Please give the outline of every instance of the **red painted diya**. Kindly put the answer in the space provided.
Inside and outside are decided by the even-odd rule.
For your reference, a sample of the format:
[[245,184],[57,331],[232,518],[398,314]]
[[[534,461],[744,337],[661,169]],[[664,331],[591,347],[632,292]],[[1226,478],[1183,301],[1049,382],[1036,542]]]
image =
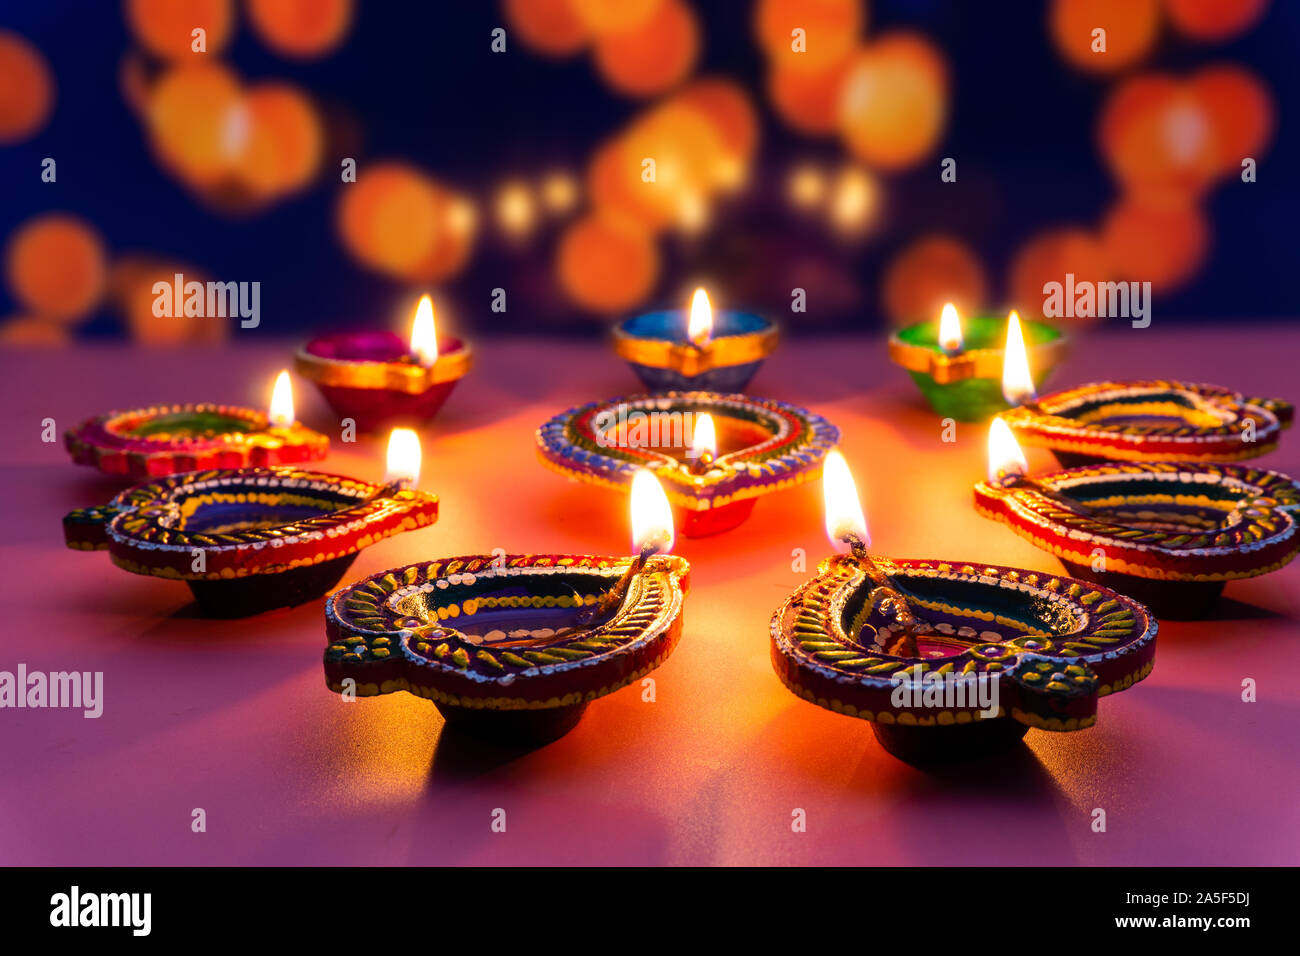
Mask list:
[[839,429],[820,416],[786,403],[738,394],[727,395],[710,392],[668,392],[597,402],[569,410],[549,420],[536,431],[540,458],[545,465],[572,479],[622,490],[628,487],[638,468],[647,468],[659,478],[674,509],[676,526],[689,538],[727,531],[746,520],[759,497],[818,477],[825,454],[838,442]]
[[391,331],[362,331],[325,335],[312,340],[296,355],[295,366],[299,373],[315,382],[332,409],[342,418],[352,418],[361,432],[375,432],[395,423],[421,423],[432,419],[448,398],[456,383],[472,366],[472,349],[458,338],[436,336],[431,302],[427,295],[421,300],[409,344]]
[[1296,525],[1300,504],[1300,482],[1275,472],[1230,465],[1179,463],[1104,463],[1027,477],[1007,470],[975,486],[975,508],[981,515],[1004,523],[1042,549],[1057,556],[1070,574],[1106,585],[1141,600],[1160,616],[1173,619],[1200,618],[1209,612],[1228,581],[1269,573],[1291,561],[1300,549]]
[[[563,555],[475,555],[409,565],[375,575],[338,591],[326,604],[325,677],[331,690],[369,696],[405,691],[433,701],[450,726],[509,743],[543,743],[557,738],[575,726],[590,702],[638,680],[664,662],[681,637],[683,600],[689,585],[689,564],[672,555],[654,555],[644,559]],[[611,593],[620,598],[611,604],[604,599]]]
[[1064,467],[1106,460],[1145,462],[1156,461],[1229,462],[1258,457],[1276,448],[1281,430],[1292,425],[1294,406],[1282,400],[1248,398],[1223,387],[1172,381],[1098,382],[1053,393],[1006,412],[1003,417],[1022,444],[1049,448]]
[[139,479],[213,468],[263,467],[294,464],[326,457],[329,438],[295,422],[288,375],[282,372],[276,383],[270,414],[248,408],[211,404],[181,404],[112,412],[88,420],[65,434],[66,445],[75,463],[90,465],[105,473]]
[[202,471],[168,477],[127,490],[103,506],[72,511],[63,520],[66,545],[79,550],[107,550],[113,563],[133,573],[186,581],[203,613],[216,617],[237,617],[312,600],[334,587],[360,551],[383,538],[434,523],[439,512],[435,495],[406,488],[401,480],[384,485],[285,467]]
[[[852,553],[823,560],[816,575],[775,612],[770,627],[773,666],[782,682],[797,696],[832,711],[870,721],[881,746],[900,759],[921,763],[969,758],[1014,744],[1031,728],[1057,732],[1080,731],[1096,723],[1099,698],[1126,689],[1146,677],[1153,668],[1157,623],[1140,603],[1097,584],[1020,569],[929,560],[874,558],[870,572]],[[907,604],[914,648],[902,648],[903,626],[883,610],[875,573]]]

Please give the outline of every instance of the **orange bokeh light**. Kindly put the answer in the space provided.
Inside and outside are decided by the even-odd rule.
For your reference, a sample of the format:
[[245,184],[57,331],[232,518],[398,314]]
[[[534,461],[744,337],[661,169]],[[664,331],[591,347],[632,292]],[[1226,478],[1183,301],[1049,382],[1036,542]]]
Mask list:
[[[1160,0],[1053,0],[1048,17],[1049,32],[1058,50],[1069,63],[1086,71],[1098,73],[1114,72],[1139,62],[1148,54],[1157,39],[1160,23]],[[1105,30],[1105,50],[1095,52],[1093,31],[1097,29]]]
[[[770,59],[773,67],[793,71],[820,73],[845,60],[857,43],[865,24],[866,14],[861,0],[759,0],[754,11],[754,28],[759,43]],[[804,31],[800,39],[803,50],[794,50],[796,29]]]
[[70,321],[84,318],[98,303],[103,293],[107,275],[106,252],[97,230],[80,218],[68,214],[54,213],[43,215],[25,223],[14,232],[7,245],[5,256],[5,272],[8,286],[14,297],[28,310],[40,316]]
[[564,57],[577,52],[585,46],[590,37],[590,30],[570,0],[504,0],[503,11],[512,31],[518,33],[526,45],[537,52],[554,57]]
[[343,41],[351,25],[353,14],[353,0],[248,0],[248,12],[251,25],[265,44],[280,55],[297,59],[312,59],[328,55]]
[[885,310],[892,321],[899,324],[933,319],[940,315],[945,304],[952,302],[963,316],[974,314],[985,305],[987,285],[984,270],[976,256],[964,242],[948,236],[936,235],[922,238],[907,246],[892,260],[885,273],[882,285]]
[[1064,282],[1067,272],[1074,275],[1075,281],[1104,282],[1111,278],[1110,261],[1100,240],[1093,233],[1077,228],[1063,227],[1043,232],[1026,242],[1013,258],[1009,272],[1008,289],[1018,311],[1030,317],[1041,317],[1045,296],[1043,286],[1049,282]]
[[1216,171],[1223,174],[1239,173],[1242,160],[1249,157],[1259,160],[1272,140],[1277,124],[1276,111],[1270,90],[1258,76],[1246,68],[1227,64],[1203,68],[1188,80],[1190,94],[1200,105],[1209,118],[1213,143],[1213,160]]
[[569,226],[560,240],[556,268],[561,285],[575,302],[593,311],[611,313],[636,305],[650,292],[659,273],[659,254],[650,235],[631,226],[595,215],[590,215]]
[[898,169],[914,164],[936,147],[947,119],[947,72],[943,55],[927,38],[909,32],[884,34],[852,55],[839,100],[839,126],[847,147],[862,160],[886,169]]
[[1167,15],[1177,30],[1187,37],[1204,42],[1216,42],[1228,40],[1247,32],[1259,22],[1268,6],[1268,0],[1164,0]]
[[246,138],[237,160],[236,173],[240,182],[260,197],[269,197],[302,188],[308,184],[320,166],[324,135],[314,104],[300,91],[287,83],[268,83],[249,90],[244,100],[248,129]]
[[53,76],[41,52],[19,34],[0,30],[0,144],[14,143],[30,137],[44,126],[53,108],[55,93]]
[[176,67],[163,74],[150,92],[147,114],[148,127],[161,160],[186,182],[199,187],[213,185],[228,175],[243,145],[242,94],[238,78],[227,68],[213,60]]
[[1124,80],[1109,96],[1099,117],[1098,135],[1102,152],[1115,177],[1128,187],[1170,189],[1191,193],[1200,192],[1212,181],[1218,161],[1211,116],[1186,85],[1166,74],[1147,74]]
[[693,68],[700,52],[700,28],[695,13],[680,0],[661,0],[658,7],[648,19],[633,28],[598,34],[594,44],[594,61],[599,74],[615,90],[629,96],[646,97],[662,93],[684,79]]
[[1175,194],[1144,194],[1127,197],[1116,204],[1106,216],[1100,229],[1103,245],[1117,279],[1151,282],[1153,291],[1164,291],[1175,288],[1192,276],[1205,259],[1209,247],[1210,231],[1206,218],[1195,203]]
[[[218,54],[224,49],[234,32],[235,22],[234,4],[229,0],[187,0],[181,3],[174,0],[126,0],[125,13],[128,25],[141,44],[152,54],[165,60],[179,60],[194,56]],[[205,30],[205,53],[195,53],[193,31],[198,28]]]
[[775,67],[769,71],[767,79],[768,94],[774,109],[784,122],[792,128],[802,133],[815,136],[833,134],[840,124],[840,100],[851,62],[846,59],[821,71],[813,72],[782,67]]

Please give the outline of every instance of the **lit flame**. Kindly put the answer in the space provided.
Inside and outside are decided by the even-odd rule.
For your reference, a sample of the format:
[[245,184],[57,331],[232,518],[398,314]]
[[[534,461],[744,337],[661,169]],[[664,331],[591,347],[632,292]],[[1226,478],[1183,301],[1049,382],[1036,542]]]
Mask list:
[[295,410],[291,382],[287,370],[282,370],[278,375],[274,384],[269,409],[268,420],[271,427],[284,428],[291,426],[295,420]]
[[1035,387],[1030,372],[1027,353],[1017,312],[1012,311],[1009,316],[1003,368],[1002,389],[1005,400],[1013,407],[1033,401],[1037,398]]
[[385,484],[397,481],[412,486],[418,483],[421,466],[421,448],[418,436],[413,429],[405,428],[394,428],[391,433],[387,450],[386,471],[384,480]]
[[433,303],[430,296],[426,294],[419,301],[412,325],[410,340],[410,352],[423,367],[431,367],[438,359],[438,350],[434,317]]
[[1025,457],[1007,423],[1000,417],[995,417],[990,426],[988,437],[988,475],[990,482],[1015,475],[1022,476],[1028,474],[1028,465]]
[[846,553],[851,549],[844,540],[845,536],[851,534],[859,538],[865,546],[870,546],[871,540],[853,479],[843,455],[835,448],[828,453],[823,465],[823,484],[826,531],[833,547],[842,553]]
[[631,502],[630,506],[633,550],[638,554],[648,547],[653,547],[653,553],[667,553],[671,551],[674,543],[674,528],[671,506],[657,478],[649,470],[641,468],[634,475],[631,490]]
[[704,288],[700,287],[695,290],[691,302],[688,326],[688,338],[697,345],[703,345],[708,341],[711,335],[713,322],[712,309],[708,296]]
[[948,302],[942,308],[939,330],[938,343],[941,349],[945,354],[954,355],[962,351],[964,342],[960,319],[954,304]]
[[717,443],[715,426],[711,415],[707,413],[700,413],[695,419],[691,444],[691,450],[697,459],[707,456],[709,461],[717,456]]

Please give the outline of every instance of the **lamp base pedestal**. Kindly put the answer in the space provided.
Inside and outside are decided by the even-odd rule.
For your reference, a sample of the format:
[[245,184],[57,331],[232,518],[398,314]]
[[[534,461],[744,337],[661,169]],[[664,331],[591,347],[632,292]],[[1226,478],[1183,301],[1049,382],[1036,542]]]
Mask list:
[[202,613],[211,618],[237,618],[251,616],[271,609],[294,606],[322,597],[339,582],[357,556],[353,553],[322,563],[270,574],[258,574],[240,578],[212,580],[191,580],[187,582]]
[[552,742],[565,735],[577,725],[588,706],[588,701],[577,704],[544,709],[498,710],[476,709],[440,703],[435,704],[450,727],[463,733],[508,746],[538,746]]
[[1166,581],[1113,572],[1096,572],[1088,565],[1062,561],[1063,565],[1071,576],[1096,583],[1130,597],[1146,606],[1159,618],[1173,620],[1196,620],[1208,617],[1222,593],[1226,581]]
[[872,722],[871,726],[877,740],[885,750],[898,759],[917,765],[951,763],[978,758],[1006,750],[1014,746],[1025,736],[1030,727],[1008,716],[974,720],[967,724],[921,727]]

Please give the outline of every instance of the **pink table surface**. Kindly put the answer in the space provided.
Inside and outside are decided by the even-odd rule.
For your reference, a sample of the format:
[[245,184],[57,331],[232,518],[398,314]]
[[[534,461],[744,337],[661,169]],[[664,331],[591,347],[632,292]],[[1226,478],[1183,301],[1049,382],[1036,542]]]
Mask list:
[[[717,538],[678,541],[694,569],[681,646],[656,675],[655,703],[631,686],[593,704],[575,732],[537,751],[509,751],[445,734],[433,705],[405,694],[347,703],[325,689],[320,662],[324,643],[321,602],[230,623],[197,618],[185,586],[115,570],[104,554],[64,550],[59,521],[67,509],[102,502],[117,488],[40,438],[42,420],[53,416],[61,431],[88,415],[116,407],[191,400],[261,403],[292,346],[277,344],[156,353],[121,346],[0,354],[6,405],[0,471],[4,508],[1,669],[103,671],[105,707],[99,720],[62,710],[0,710],[0,862],[11,864],[1221,864],[1295,864],[1300,827],[1298,563],[1268,577],[1231,584],[1215,620],[1162,623],[1154,674],[1133,690],[1102,700],[1098,726],[1072,735],[1031,731],[1023,747],[990,761],[932,773],[901,764],[878,747],[867,724],[799,701],[779,684],[769,664],[768,617],[806,574],[792,570],[792,549],[804,549],[810,569],[825,553],[818,484],[762,500],[747,524]],[[622,553],[628,548],[624,498],[567,482],[536,463],[532,431],[551,414],[583,401],[636,390],[629,372],[598,343],[482,341],[477,366],[424,437],[424,487],[441,495],[443,514],[437,526],[380,543],[360,556],[346,580],[420,559],[493,550]],[[1001,563],[1060,572],[1054,560],[972,510],[970,485],[984,473],[985,428],[963,425],[951,445],[876,337],[786,342],[754,381],[753,392],[811,407],[840,426],[880,553]],[[1182,331],[1113,330],[1079,341],[1055,383],[1110,377],[1182,377],[1295,399],[1300,332],[1295,324]],[[382,473],[382,444],[366,440],[335,447],[321,468],[373,479]],[[324,425],[329,414],[305,381],[295,381],[302,419]],[[1300,433],[1260,464],[1300,473]],[[1258,681],[1258,703],[1240,701],[1245,677]],[[1093,808],[1107,810],[1107,833],[1092,832]],[[191,832],[193,809],[206,811],[207,832]],[[794,809],[806,811],[807,832],[791,831]],[[495,809],[506,810],[504,834],[491,829]]]

